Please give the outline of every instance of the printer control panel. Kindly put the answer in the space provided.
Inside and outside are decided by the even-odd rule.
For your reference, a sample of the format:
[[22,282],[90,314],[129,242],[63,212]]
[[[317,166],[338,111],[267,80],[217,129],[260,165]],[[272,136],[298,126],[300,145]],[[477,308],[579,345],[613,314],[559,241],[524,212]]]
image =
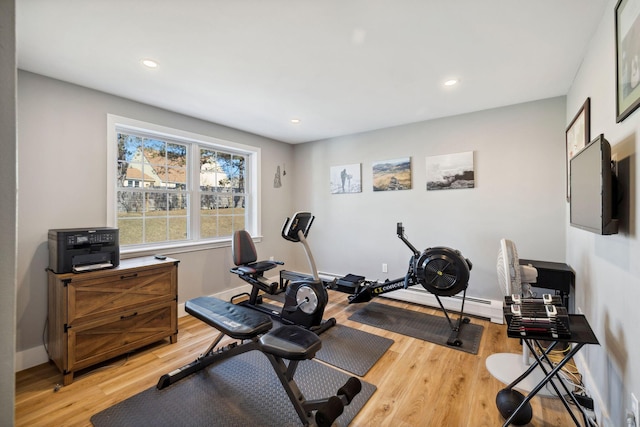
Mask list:
[[98,233],[87,231],[83,233],[73,234],[67,235],[67,245],[72,246],[89,244],[91,245],[95,244],[108,243],[116,243],[117,236],[117,232],[102,232]]

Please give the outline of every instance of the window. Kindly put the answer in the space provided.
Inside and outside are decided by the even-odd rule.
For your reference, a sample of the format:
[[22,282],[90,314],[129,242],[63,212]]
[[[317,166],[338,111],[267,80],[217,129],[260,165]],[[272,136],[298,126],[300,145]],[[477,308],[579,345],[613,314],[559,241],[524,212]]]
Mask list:
[[113,172],[109,180],[111,201],[108,221],[119,229],[121,250],[133,252],[169,247],[228,244],[234,231],[245,228],[253,235],[259,234],[257,177],[258,173],[259,149],[212,138],[109,115],[110,147],[109,170]]

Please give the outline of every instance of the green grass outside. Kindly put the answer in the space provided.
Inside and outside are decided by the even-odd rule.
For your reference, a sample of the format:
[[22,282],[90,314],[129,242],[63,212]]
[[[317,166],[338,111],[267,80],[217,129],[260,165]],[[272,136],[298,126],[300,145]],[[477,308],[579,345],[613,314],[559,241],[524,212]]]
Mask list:
[[[183,210],[161,211],[151,211],[143,213],[139,212],[123,212],[118,215],[118,224],[120,245],[128,245],[169,241],[187,240],[187,211]],[[245,208],[220,208],[219,209],[201,210],[201,226],[200,233],[202,239],[230,236],[236,231],[245,227]]]

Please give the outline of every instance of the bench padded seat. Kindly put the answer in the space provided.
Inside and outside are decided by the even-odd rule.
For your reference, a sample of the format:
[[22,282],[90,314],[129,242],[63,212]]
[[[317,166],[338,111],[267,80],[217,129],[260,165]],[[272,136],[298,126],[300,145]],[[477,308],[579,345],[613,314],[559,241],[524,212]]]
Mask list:
[[294,325],[284,325],[260,337],[260,342],[262,350],[275,356],[290,360],[304,360],[313,358],[318,350],[321,348],[321,340],[316,334],[310,331]]
[[223,333],[235,339],[250,339],[269,331],[273,326],[271,318],[267,315],[248,308],[227,302],[214,297],[208,297],[204,296],[189,300],[185,304],[185,311],[209,325],[217,329]]

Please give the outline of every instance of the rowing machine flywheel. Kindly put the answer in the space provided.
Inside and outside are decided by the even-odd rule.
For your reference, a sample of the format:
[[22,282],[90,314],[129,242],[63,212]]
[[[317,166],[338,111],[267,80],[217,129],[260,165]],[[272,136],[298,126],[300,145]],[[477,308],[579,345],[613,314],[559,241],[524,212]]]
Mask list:
[[433,247],[425,250],[418,258],[415,265],[415,272],[417,281],[427,290],[432,293],[439,296],[452,296],[459,293],[467,288],[470,275],[471,264],[467,259],[463,257],[459,251],[446,247]]

